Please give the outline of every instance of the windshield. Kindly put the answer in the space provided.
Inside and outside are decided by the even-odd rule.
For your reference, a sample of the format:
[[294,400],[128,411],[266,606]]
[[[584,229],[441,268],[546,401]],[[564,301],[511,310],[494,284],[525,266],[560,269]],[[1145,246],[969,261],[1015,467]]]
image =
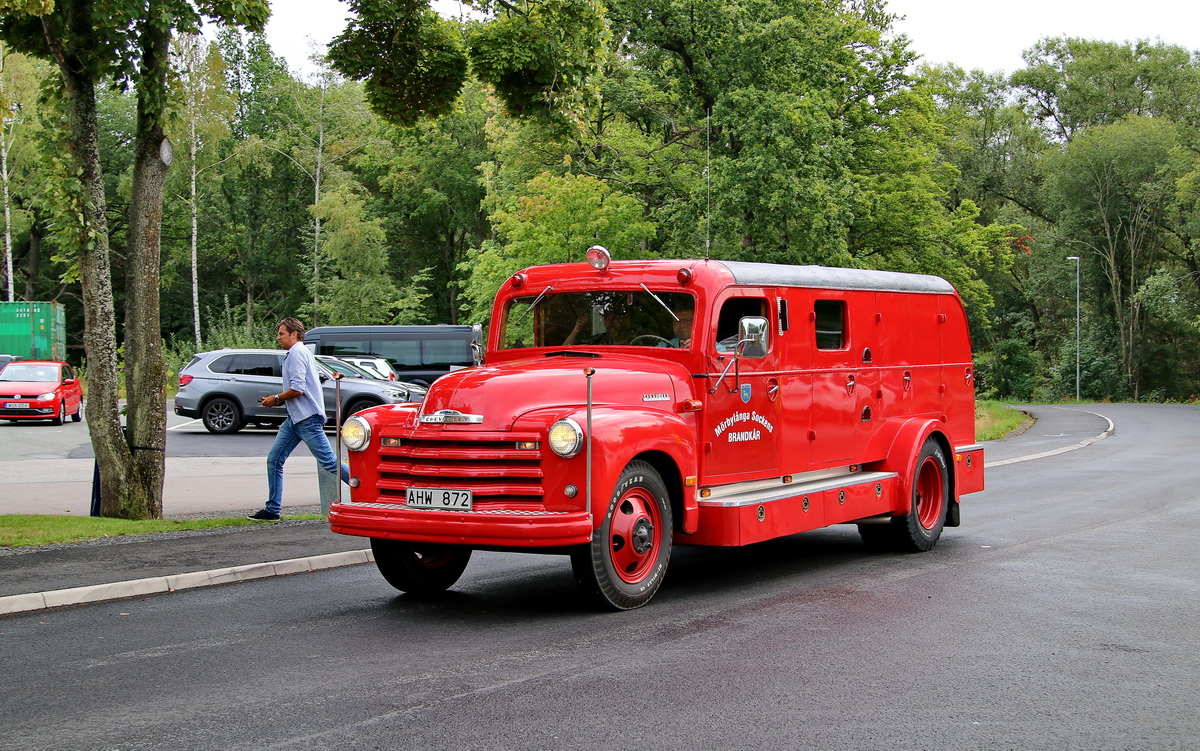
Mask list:
[[58,367],[53,365],[42,365],[11,363],[0,372],[0,381],[41,382],[58,382]]
[[536,294],[511,300],[507,306],[501,348],[508,349],[532,347],[618,345],[677,348],[690,346],[694,301],[690,294],[644,290]]

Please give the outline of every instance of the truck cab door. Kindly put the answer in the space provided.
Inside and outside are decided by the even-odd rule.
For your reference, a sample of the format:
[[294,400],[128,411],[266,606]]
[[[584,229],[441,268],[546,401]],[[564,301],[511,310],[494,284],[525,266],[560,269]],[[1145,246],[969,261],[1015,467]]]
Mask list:
[[[776,326],[767,296],[760,291],[731,290],[725,299],[716,302],[717,318],[708,328],[704,345],[708,372],[706,405],[703,414],[702,474],[707,482],[731,482],[773,477],[779,474],[779,438],[782,427],[777,337],[773,335]],[[739,326],[744,318],[760,319],[766,330],[766,351],[757,351],[749,347],[737,355]]]

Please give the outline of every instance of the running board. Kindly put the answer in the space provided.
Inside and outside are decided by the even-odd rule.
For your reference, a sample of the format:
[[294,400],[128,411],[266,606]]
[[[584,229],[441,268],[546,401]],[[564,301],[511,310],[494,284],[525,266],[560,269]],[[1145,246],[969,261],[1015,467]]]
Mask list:
[[872,483],[889,481],[899,475],[895,472],[853,472],[831,477],[824,477],[803,482],[753,489],[738,493],[723,494],[720,498],[699,498],[698,503],[699,507],[722,508],[737,508],[791,499],[807,495],[813,495],[826,491]]

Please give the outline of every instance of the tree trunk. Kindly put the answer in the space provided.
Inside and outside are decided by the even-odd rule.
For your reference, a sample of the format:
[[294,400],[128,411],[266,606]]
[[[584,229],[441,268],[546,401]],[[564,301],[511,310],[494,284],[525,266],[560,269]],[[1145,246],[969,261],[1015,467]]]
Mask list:
[[34,220],[30,225],[26,264],[27,274],[25,285],[24,300],[35,300],[35,286],[40,270],[40,255],[42,232],[42,225],[40,217],[35,214]]
[[[162,109],[166,98],[166,77],[170,32],[145,23],[140,30],[143,79],[138,89],[138,125],[134,148],[135,157],[129,217],[129,241],[126,276],[125,346],[128,438],[132,456],[132,471],[115,514],[125,518],[161,518],[165,451],[165,397],[166,373],[162,350],[160,307],[161,225],[164,188],[170,158],[164,133]],[[151,18],[158,2],[150,2]]]
[[[64,107],[75,159],[83,185],[83,193],[80,197],[78,233],[78,261],[85,318],[84,343],[87,361],[88,390],[86,408],[89,433],[99,470],[102,513],[108,515],[122,506],[120,499],[129,482],[131,455],[123,436],[118,410],[117,348],[104,182],[100,159],[95,87],[72,50],[65,49],[49,20],[43,20],[43,28],[63,80]],[[90,17],[79,22],[90,23]]]

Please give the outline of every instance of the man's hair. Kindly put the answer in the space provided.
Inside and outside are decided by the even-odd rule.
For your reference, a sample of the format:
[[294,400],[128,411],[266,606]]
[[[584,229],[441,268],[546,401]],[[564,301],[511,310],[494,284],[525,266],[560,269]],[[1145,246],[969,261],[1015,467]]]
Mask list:
[[293,317],[289,317],[282,319],[278,325],[284,327],[286,331],[297,334],[299,341],[303,341],[305,337],[305,328],[302,322]]

